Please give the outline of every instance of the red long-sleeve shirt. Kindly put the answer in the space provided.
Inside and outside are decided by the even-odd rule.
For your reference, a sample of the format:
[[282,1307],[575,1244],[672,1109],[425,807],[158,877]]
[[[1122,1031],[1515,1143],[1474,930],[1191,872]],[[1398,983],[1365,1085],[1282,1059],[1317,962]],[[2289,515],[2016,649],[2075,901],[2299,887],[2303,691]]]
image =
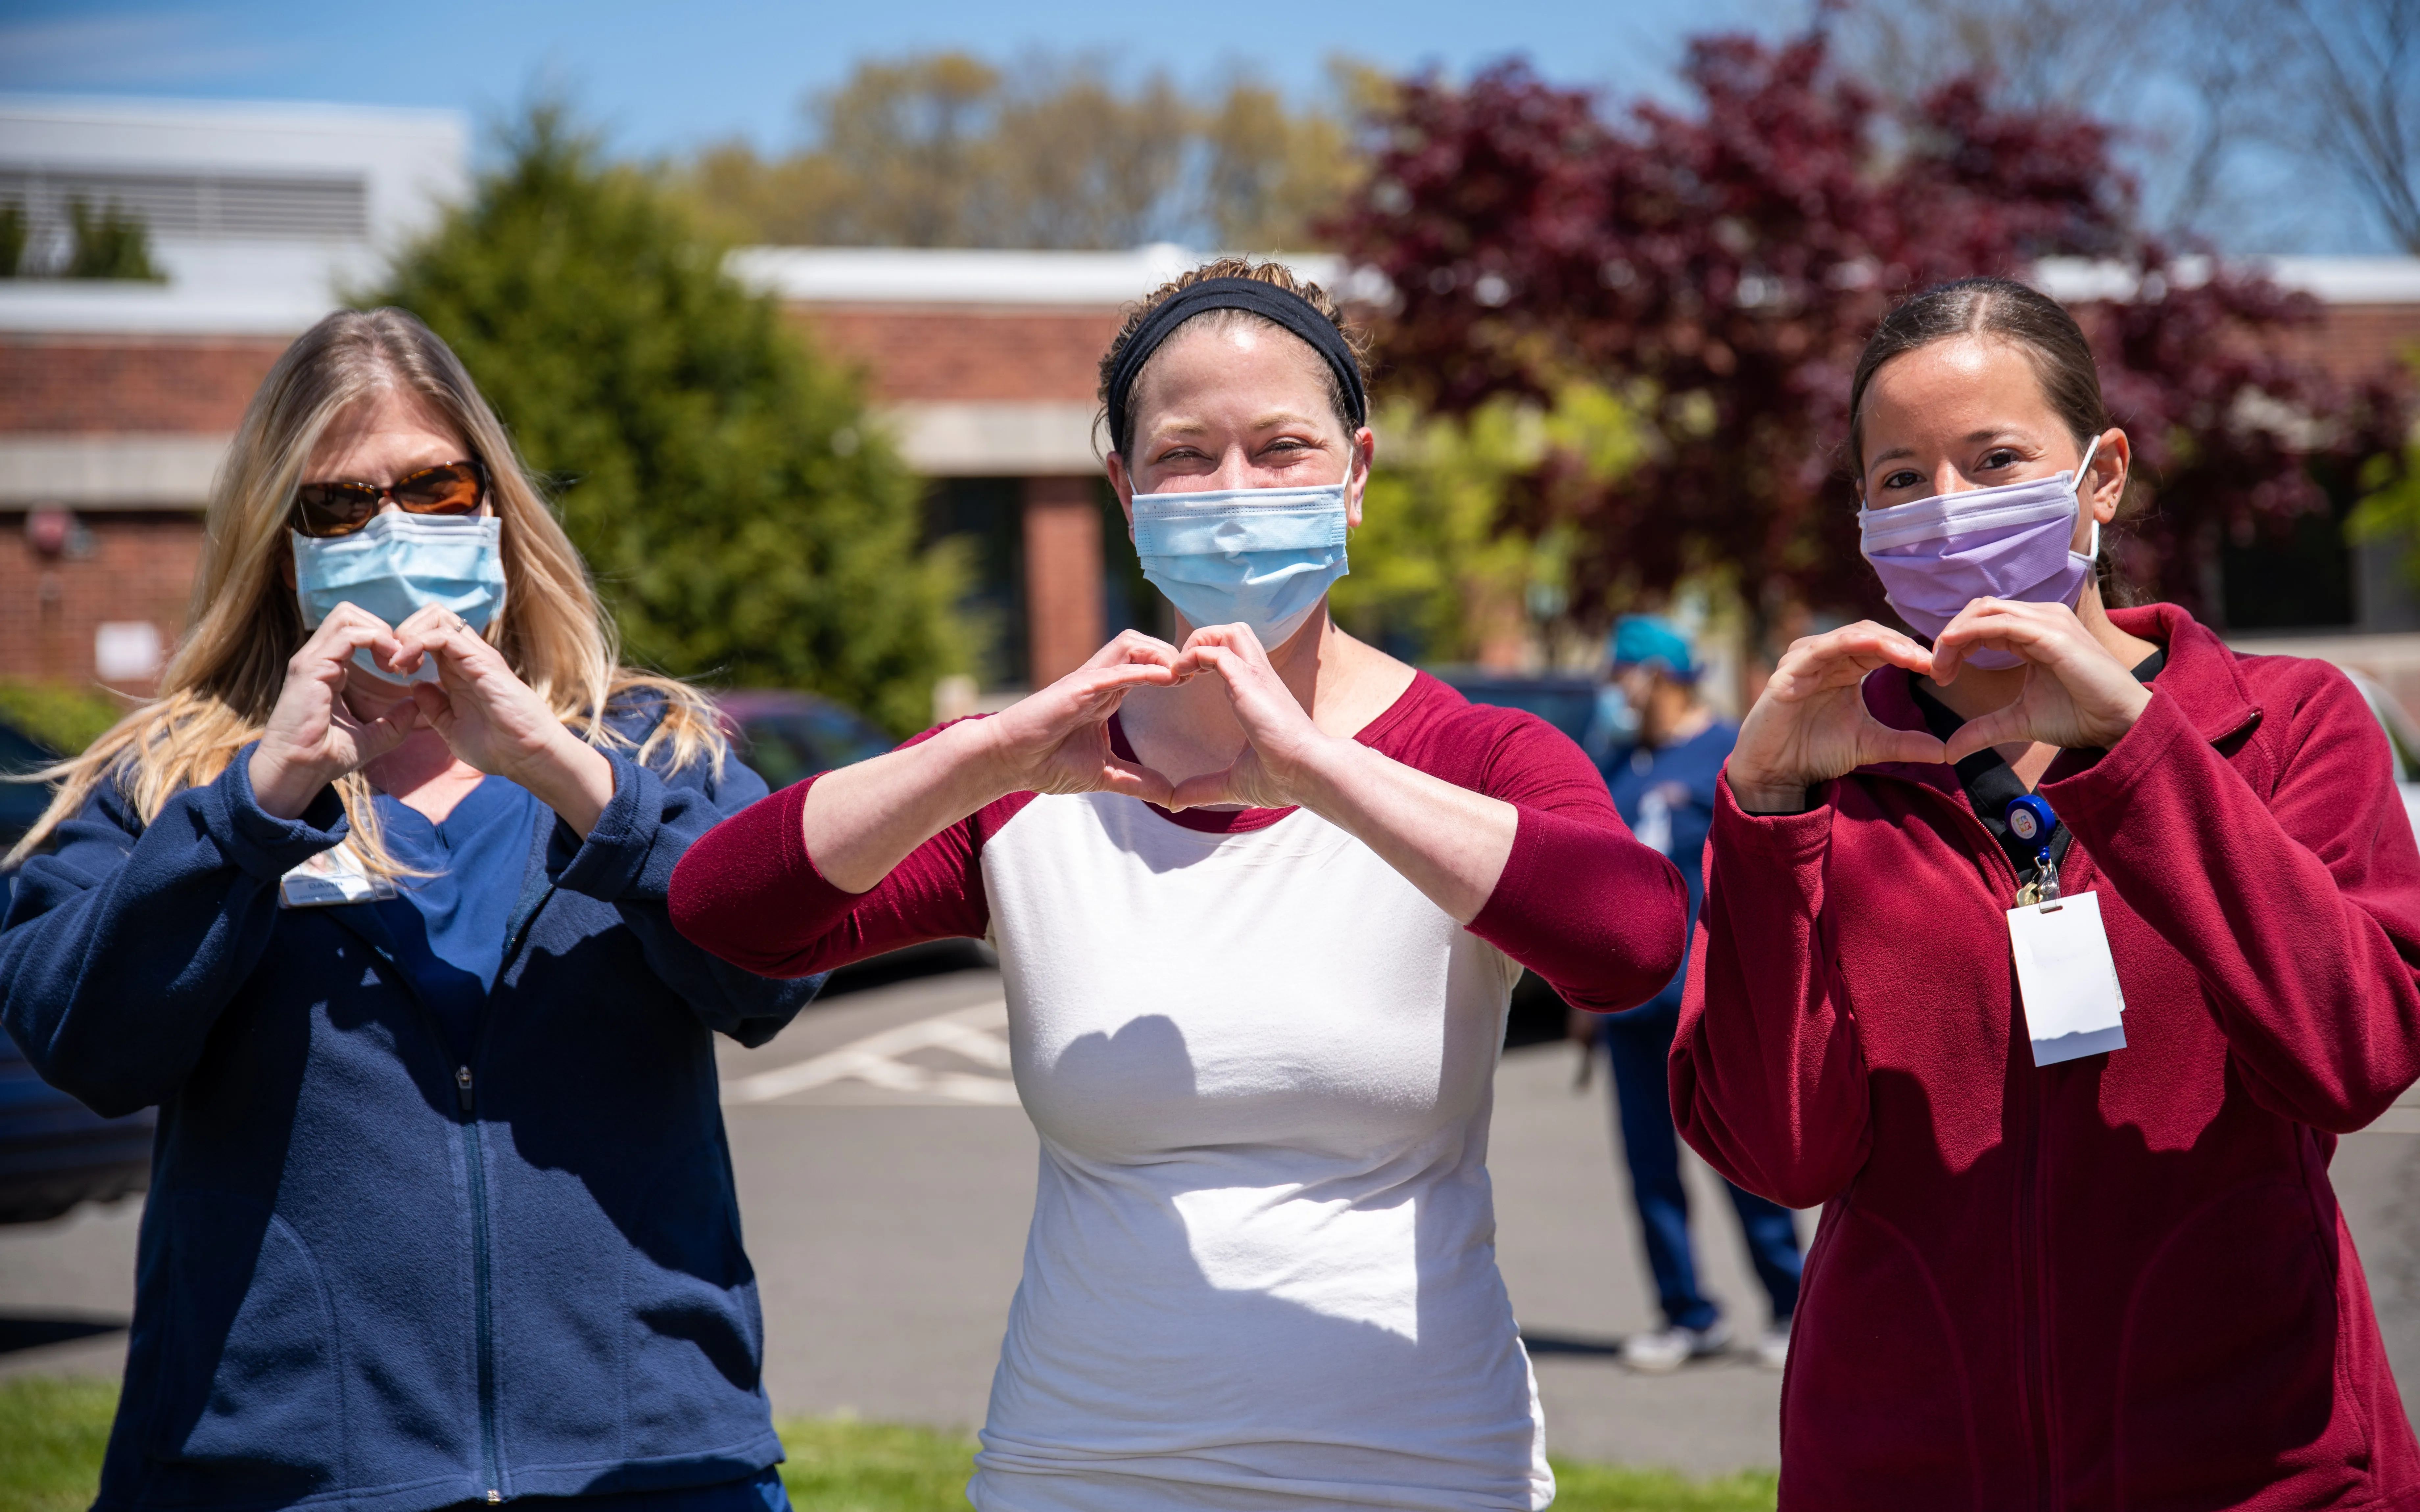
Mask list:
[[[1607,1012],[1642,1003],[1677,972],[1684,942],[1685,893],[1672,865],[1630,836],[1594,767],[1570,740],[1531,714],[1469,702],[1443,683],[1422,672],[1399,699],[1355,737],[1373,749],[1442,779],[1510,802],[1519,810],[1515,841],[1497,887],[1469,930],[1549,982],[1574,1005]],[[800,817],[810,782],[776,794],[711,831],[687,854],[674,876],[671,910],[684,935],[759,975],[800,977],[926,939],[984,936],[990,922],[980,866],[983,845],[1035,798],[1030,792],[1000,799],[924,842],[874,889],[852,895],[826,882],[805,852]],[[1163,821],[1211,834],[1265,828],[1293,810],[1159,811]],[[1116,748],[1133,756],[1113,725]]]
[[[1675,1114],[1689,1143],[1734,1182],[1794,1206],[1826,1204],[1795,1329],[1781,1416],[1784,1508],[2352,1508],[2420,1506],[2420,1458],[2387,1365],[2363,1273],[2326,1174],[2337,1135],[2366,1125],[2420,1075],[2420,862],[2376,720],[2347,679],[2315,660],[2238,656],[2180,609],[2164,605],[2112,613],[2122,629],[2168,647],[2148,710],[2105,756],[2062,755],[2039,789],[2075,838],[2060,873],[2065,892],[2097,891],[2125,1001],[2125,1049],[2037,1069],[2015,995],[2007,918],[2016,879],[1947,766],[1889,763],[1824,785],[1802,815],[1750,816],[1724,786],[1710,841],[1700,933],[1670,1068]],[[1867,704],[1886,725],[1923,729],[1903,671],[1869,678]]]

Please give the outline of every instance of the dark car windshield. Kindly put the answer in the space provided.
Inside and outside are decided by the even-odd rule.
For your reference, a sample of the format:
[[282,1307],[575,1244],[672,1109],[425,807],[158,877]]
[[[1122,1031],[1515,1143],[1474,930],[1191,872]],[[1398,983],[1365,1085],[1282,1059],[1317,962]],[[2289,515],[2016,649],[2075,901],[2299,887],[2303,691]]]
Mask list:
[[1597,713],[1598,693],[1593,682],[1577,677],[1526,677],[1481,676],[1441,671],[1438,675],[1473,702],[1520,709],[1539,716],[1576,743],[1586,747]]
[[745,748],[739,755],[776,791],[819,773],[878,755],[891,748],[892,743],[876,729],[837,706],[761,714],[739,721]]

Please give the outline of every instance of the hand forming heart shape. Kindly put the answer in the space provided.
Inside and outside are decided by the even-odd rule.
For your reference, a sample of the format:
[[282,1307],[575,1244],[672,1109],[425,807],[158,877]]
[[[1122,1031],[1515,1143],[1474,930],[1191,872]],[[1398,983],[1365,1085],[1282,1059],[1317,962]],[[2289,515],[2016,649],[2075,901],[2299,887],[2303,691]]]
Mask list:
[[1073,794],[1099,791],[1123,793],[1165,806],[1171,802],[1175,787],[1161,772],[1114,753],[1106,724],[1128,692],[1142,686],[1171,687],[1193,675],[1173,646],[1132,629],[1121,634],[1080,668],[983,723],[1010,768],[1020,775],[1017,789],[1044,794]]
[[[2149,693],[2065,605],[1978,598],[1946,627],[1930,651],[1903,633],[1868,620],[1792,643],[1744,723],[1726,769],[1736,799],[1751,812],[1790,812],[1804,808],[1807,789],[1867,764],[1883,762],[1953,763],[1984,748],[2019,742],[2042,742],[2066,748],[2111,746],[2126,733],[2149,702]],[[1900,666],[1946,686],[1957,680],[1967,654],[1980,646],[2006,650],[2028,662],[2016,700],[1969,720],[1945,743],[1925,731],[1891,729],[1875,719],[1863,702],[1862,684],[1869,672],[1886,665]]]
[[1205,671],[1220,678],[1233,713],[1246,736],[1246,744],[1227,768],[1192,777],[1176,785],[1170,809],[1234,804],[1258,808],[1283,808],[1298,803],[1295,778],[1308,752],[1326,739],[1274,667],[1252,629],[1239,624],[1201,627],[1188,638],[1177,667],[1185,678]]

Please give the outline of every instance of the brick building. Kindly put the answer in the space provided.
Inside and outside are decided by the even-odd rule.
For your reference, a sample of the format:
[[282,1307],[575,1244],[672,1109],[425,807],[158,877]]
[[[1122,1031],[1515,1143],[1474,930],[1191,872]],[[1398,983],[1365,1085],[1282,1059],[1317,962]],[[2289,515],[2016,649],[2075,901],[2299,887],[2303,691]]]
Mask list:
[[122,206],[145,221],[164,283],[101,283],[22,277],[0,280],[0,676],[102,682],[127,692],[147,692],[185,618],[210,477],[252,393],[284,346],[377,270],[383,250],[418,230],[464,188],[465,127],[453,114],[329,106],[171,105],[0,96],[0,200],[24,208],[30,224],[28,259],[37,269],[62,255],[69,205]]
[[[927,532],[968,538],[979,578],[973,617],[992,629],[987,686],[1035,687],[1077,667],[1120,627],[1164,628],[1162,607],[1137,573],[1119,511],[1105,483],[1095,434],[1097,362],[1133,300],[1200,260],[1201,254],[1167,244],[1121,253],[752,248],[733,257],[734,274],[780,299],[820,350],[861,370],[870,397],[911,465],[928,480]],[[1332,282],[1342,270],[1334,257],[1294,258],[1306,275]]]
[[[0,197],[30,208],[38,243],[54,239],[70,198],[128,205],[151,226],[164,285],[0,278],[0,676],[99,682],[145,692],[183,621],[210,475],[250,394],[279,351],[465,186],[463,126],[446,114],[335,107],[168,106],[0,97]],[[1122,625],[1163,626],[1164,609],[1140,579],[1095,452],[1095,364],[1125,305],[1197,256],[1165,245],[1121,254],[755,248],[734,255],[733,273],[779,298],[820,350],[859,369],[881,420],[925,479],[927,535],[964,537],[976,571],[970,615],[987,633],[983,682],[995,690],[1032,686],[1071,669]],[[2285,566],[2267,549],[2225,568],[2222,597],[2238,630],[2322,632],[2366,654],[2420,707],[2420,609],[2385,551],[2350,552],[2324,521]],[[2350,373],[2420,346],[2420,259],[2281,259],[2276,273],[2328,304],[2317,353]],[[2064,297],[2091,297],[2100,270],[2063,266],[2045,278]],[[1342,270],[1329,258],[1299,258],[1306,273],[1332,283]]]

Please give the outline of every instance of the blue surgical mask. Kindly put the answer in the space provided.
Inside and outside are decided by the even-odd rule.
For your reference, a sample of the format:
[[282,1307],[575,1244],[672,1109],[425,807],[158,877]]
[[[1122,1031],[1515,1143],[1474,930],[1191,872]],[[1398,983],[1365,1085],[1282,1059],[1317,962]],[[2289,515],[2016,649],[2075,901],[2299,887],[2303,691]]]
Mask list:
[[1145,575],[1195,627],[1235,623],[1249,625],[1264,647],[1274,649],[1296,633],[1337,579],[1346,575],[1346,485],[1139,494],[1132,498],[1133,537]]
[[[500,519],[492,516],[433,517],[386,510],[354,534],[326,539],[291,534],[300,603],[306,627],[317,628],[340,603],[349,602],[394,627],[427,605],[441,605],[459,615],[475,632],[484,632],[501,604],[504,586],[500,552]],[[353,663],[373,675],[394,682],[400,675],[374,664],[367,647],[355,652]],[[435,663],[431,657],[402,680],[413,683],[437,681]]]

